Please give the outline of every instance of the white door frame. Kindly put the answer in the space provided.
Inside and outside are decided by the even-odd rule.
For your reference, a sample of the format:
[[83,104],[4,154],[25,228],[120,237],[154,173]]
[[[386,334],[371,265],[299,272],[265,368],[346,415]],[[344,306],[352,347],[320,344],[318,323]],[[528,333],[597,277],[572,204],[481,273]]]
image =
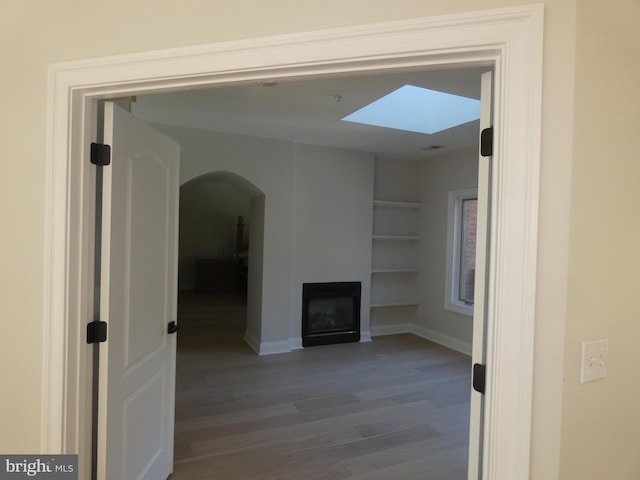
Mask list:
[[90,142],[96,139],[97,100],[186,88],[221,85],[260,80],[425,68],[493,66],[495,74],[494,117],[494,149],[487,313],[487,380],[482,468],[484,480],[526,480],[529,474],[533,365],[541,115],[543,6],[535,5],[364,25],[57,64],[50,67],[47,123],[45,261],[43,329],[42,428],[41,451],[80,454],[81,477],[86,464],[90,423],[90,349],[85,343],[85,329],[92,316],[94,170],[87,161]]

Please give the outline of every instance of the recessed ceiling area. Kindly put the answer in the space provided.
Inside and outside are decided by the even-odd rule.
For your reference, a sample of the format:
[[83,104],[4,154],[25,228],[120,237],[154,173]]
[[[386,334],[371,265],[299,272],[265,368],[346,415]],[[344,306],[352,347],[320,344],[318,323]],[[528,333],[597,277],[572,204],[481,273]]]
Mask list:
[[[301,143],[375,153],[378,157],[414,160],[474,146],[478,144],[479,120],[474,120],[430,134],[344,121],[343,118],[406,85],[410,85],[476,100],[480,99],[480,77],[489,67],[379,73],[291,80],[277,79],[255,83],[141,96],[132,104],[132,113],[148,122],[291,141]],[[442,111],[442,115],[449,115],[452,111]]]

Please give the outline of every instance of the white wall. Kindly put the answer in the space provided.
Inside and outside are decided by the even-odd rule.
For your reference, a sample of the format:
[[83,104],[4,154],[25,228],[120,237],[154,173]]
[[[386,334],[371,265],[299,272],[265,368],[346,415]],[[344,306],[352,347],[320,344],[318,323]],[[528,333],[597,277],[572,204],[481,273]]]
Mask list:
[[[281,345],[289,342],[290,298],[293,266],[291,253],[293,248],[293,161],[294,149],[291,143],[267,139],[169,126],[154,125],[181,144],[181,178],[183,183],[211,172],[228,172],[241,177],[252,185],[256,192],[261,191],[265,197],[264,203],[263,248],[265,253],[262,261],[261,296],[261,330],[248,332],[253,347],[260,345]],[[256,278],[252,275],[248,294],[249,298],[255,298]],[[256,318],[248,321],[248,327],[257,327]],[[258,307],[252,307],[249,312],[259,312]]]
[[417,202],[421,201],[421,186],[417,162],[382,158],[377,158],[376,163],[375,180],[374,187],[376,200],[401,201],[410,201]]
[[[599,479],[634,480],[640,478],[639,440],[640,436],[640,386],[638,371],[640,364],[640,314],[638,306],[640,259],[640,217],[638,193],[640,166],[637,141],[640,130],[640,28],[640,3],[636,0],[620,0],[610,3],[591,0],[578,1],[575,157],[573,172],[571,230],[565,363],[563,388],[562,453],[560,478],[594,480]],[[580,384],[581,342],[602,338],[609,339],[609,362],[607,378],[586,384]]]
[[[255,151],[259,148],[261,158],[259,179],[256,174],[250,181],[266,195],[262,199],[265,215],[260,230],[264,236],[264,243],[255,247],[265,248],[263,259],[268,260],[272,253],[267,246],[268,232],[272,232],[273,243],[289,244],[293,250],[279,254],[289,256],[290,274],[285,283],[292,289],[286,299],[284,290],[278,290],[282,303],[275,302],[264,293],[274,289],[274,284],[287,275],[280,267],[263,265],[258,274],[257,255],[251,255],[250,301],[247,337],[253,348],[262,353],[272,353],[300,346],[301,291],[304,282],[360,281],[362,285],[362,321],[363,338],[369,338],[371,283],[371,268],[374,189],[376,199],[418,201],[424,204],[419,211],[378,209],[376,217],[379,233],[421,235],[422,241],[405,247],[411,260],[421,273],[376,277],[374,289],[389,301],[396,296],[416,298],[422,308],[376,309],[371,315],[378,333],[395,325],[419,327],[417,333],[457,347],[471,344],[471,318],[443,309],[447,226],[447,197],[450,190],[473,187],[477,184],[477,152],[473,150],[435,157],[416,162],[375,159],[372,154],[266,140],[258,138],[155,125],[181,143],[183,155],[182,174],[188,178],[195,171],[204,174],[221,170],[238,174],[249,165],[256,167]],[[243,193],[233,187],[223,186],[218,182],[188,182],[182,190],[190,208],[203,201],[215,200],[225,204],[204,209],[203,215],[219,214],[232,205],[245,209],[240,199]],[[292,198],[292,216],[269,208],[275,190]],[[226,219],[229,228],[228,237],[234,242],[236,213]],[[181,239],[181,250],[204,254]],[[275,160],[285,148],[291,161]],[[284,322],[274,319],[288,318],[287,336],[282,335]],[[184,259],[188,269],[194,255]],[[202,215],[198,215],[194,222],[202,225]],[[220,245],[220,252],[234,246]],[[284,238],[284,232],[290,232],[291,239]],[[258,285],[266,290],[257,293]],[[293,169],[283,173],[282,168]]]
[[372,283],[372,295],[375,303],[411,300],[418,302],[419,308],[414,306],[373,309],[371,313],[371,325],[375,335],[402,332],[411,332],[466,353],[471,353],[472,333],[472,318],[445,309],[445,289],[448,217],[448,191],[477,187],[478,159],[477,149],[470,149],[426,158],[415,162],[389,159],[377,159],[375,175],[375,199],[382,200],[417,202],[422,206],[418,209],[377,207],[374,213],[374,229],[376,234],[391,235],[417,235],[421,239],[417,242],[377,242],[374,246],[373,268],[401,267],[418,269],[418,273],[375,274]]
[[[362,304],[369,304],[371,245],[371,214],[374,162],[371,154],[304,145],[281,141],[162,125],[154,125],[181,144],[182,158],[182,178],[187,180],[218,171],[229,172],[243,177],[263,193],[252,197],[250,218],[264,218],[263,225],[251,226],[249,269],[247,339],[251,346],[260,353],[276,353],[300,346],[302,282],[362,281]],[[364,336],[368,336],[368,309],[363,309],[361,319]],[[262,231],[262,239],[257,238]]]
[[[297,145],[295,156],[294,193],[294,277],[292,297],[292,312],[300,317],[302,313],[302,283],[310,282],[358,281],[362,283],[362,296],[361,327],[364,338],[369,336],[369,317],[371,250],[371,242],[374,159],[372,154],[303,145]],[[292,321],[291,338],[301,337],[300,322]]]
[[179,247],[179,288],[185,291],[196,287],[196,274],[195,259],[200,258],[230,258],[236,251],[236,244],[238,216],[242,216],[245,224],[245,244],[248,233],[250,195],[230,182],[206,178],[197,179],[182,186],[180,190],[180,224]]
[[453,312],[444,308],[445,300],[445,282],[447,263],[448,195],[450,191],[477,188],[478,176],[478,149],[470,149],[425,159],[420,161],[421,199],[423,205],[421,211],[421,239],[420,247],[422,267],[418,285],[418,293],[422,303],[422,313],[417,315],[416,325],[425,329],[425,334],[446,344],[470,353],[472,340],[472,317]]
[[245,339],[254,350],[260,352],[260,345],[262,322],[262,309],[264,265],[264,241],[265,195],[253,195],[250,201],[250,213],[251,223],[249,233],[249,263],[247,297],[247,317]]
[[[0,92],[3,156],[0,165],[0,217],[3,228],[0,243],[0,320],[12,330],[0,340],[0,383],[8,393],[0,398],[0,451],[7,453],[36,452],[40,449],[42,396],[42,326],[49,316],[43,309],[46,294],[42,288],[45,272],[44,246],[47,211],[44,161],[47,142],[48,83],[47,68],[53,63],[121,54],[375,22],[527,4],[530,0],[399,0],[369,0],[306,2],[252,0],[220,3],[202,0],[114,2],[100,12],[100,21],[96,21],[95,6],[92,2],[26,0],[3,3],[0,19],[0,49],[3,62],[3,88]],[[566,0],[544,0],[545,7],[542,124],[542,158],[540,186],[538,273],[536,309],[531,480],[559,479],[561,406],[565,371],[573,377],[576,340],[592,333],[580,329],[571,335],[570,364],[565,367],[564,355],[568,273],[575,277],[575,283],[600,278],[598,271],[585,276],[578,256],[569,271],[568,262],[572,162],[581,165],[586,156],[573,154],[574,99],[587,102],[616,95],[617,75],[629,80],[636,78],[621,68],[626,64],[638,65],[638,54],[624,54],[625,49],[638,44],[633,29],[621,29],[617,19],[635,23],[636,0],[605,2]],[[592,438],[571,430],[589,422],[592,411],[607,411],[615,418],[617,390],[609,390],[607,381],[600,387],[610,400],[596,403],[590,412],[577,412],[564,424],[563,451],[578,450]],[[582,115],[582,122],[593,121],[594,129],[580,128],[575,141],[603,166],[601,136],[593,134],[602,123],[599,115]],[[632,445],[638,435],[605,418],[616,441]],[[577,190],[594,201],[607,199],[594,182],[577,182]],[[637,149],[633,134],[618,144],[619,156],[633,161]],[[576,98],[576,24],[581,26],[580,93]],[[563,478],[569,478],[582,457],[563,453]],[[576,197],[572,215],[590,219],[592,207]],[[601,38],[612,42],[612,49],[594,58],[589,40],[597,45]],[[637,353],[619,360],[623,373],[632,372],[638,364]],[[593,169],[596,179],[614,178],[626,169]],[[576,4],[601,4],[602,12],[581,11],[577,17]],[[609,258],[611,249],[595,245],[590,257]],[[610,81],[592,80],[591,65],[601,76],[608,72],[616,76]],[[591,454],[589,466],[605,466],[611,463]],[[624,106],[634,96],[608,103],[609,108]],[[595,325],[607,328],[612,317],[600,317]],[[581,311],[574,312],[572,325],[581,325]],[[617,322],[613,324],[623,338],[627,327]],[[598,22],[603,14],[615,16],[612,22]],[[571,299],[577,305],[583,294],[576,290]],[[598,67],[613,60],[618,68]],[[621,460],[638,460],[632,453]],[[639,403],[637,394],[626,401]],[[599,298],[595,304],[606,306],[607,302]],[[622,420],[630,418],[621,410]],[[620,122],[610,122],[611,129]]]

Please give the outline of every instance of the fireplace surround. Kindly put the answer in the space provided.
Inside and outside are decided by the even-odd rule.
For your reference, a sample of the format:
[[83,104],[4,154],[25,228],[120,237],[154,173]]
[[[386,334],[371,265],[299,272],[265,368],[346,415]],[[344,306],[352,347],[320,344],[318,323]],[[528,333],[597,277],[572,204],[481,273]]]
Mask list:
[[323,283],[303,283],[302,322],[302,341],[303,347],[341,343],[356,342],[360,341],[361,282],[327,282]]

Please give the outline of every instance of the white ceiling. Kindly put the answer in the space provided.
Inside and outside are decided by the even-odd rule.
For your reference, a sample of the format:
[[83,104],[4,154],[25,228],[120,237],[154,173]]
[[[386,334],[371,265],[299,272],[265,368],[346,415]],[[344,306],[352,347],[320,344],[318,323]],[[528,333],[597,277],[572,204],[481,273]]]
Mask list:
[[[418,71],[370,74],[257,83],[143,96],[138,97],[131,110],[135,115],[149,122],[286,140],[302,143],[370,152],[382,157],[413,160],[477,145],[479,122],[475,121],[430,135],[339,121],[345,116],[400,87],[409,84],[478,99],[480,95],[480,76],[487,68]],[[432,145],[444,148],[432,149]]]

